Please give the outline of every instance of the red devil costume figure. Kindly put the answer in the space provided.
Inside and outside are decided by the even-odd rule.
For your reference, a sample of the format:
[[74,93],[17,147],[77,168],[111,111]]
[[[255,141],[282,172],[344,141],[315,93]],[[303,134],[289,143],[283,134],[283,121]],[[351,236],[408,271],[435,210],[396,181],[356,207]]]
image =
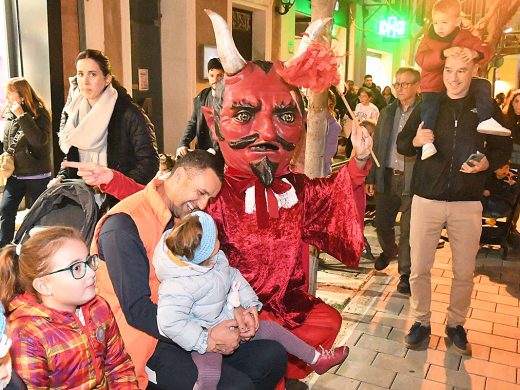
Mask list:
[[[308,255],[308,244],[314,245],[350,266],[357,266],[363,244],[363,234],[352,186],[357,186],[363,200],[362,185],[370,164],[361,169],[353,161],[341,169],[339,173],[326,178],[310,179],[303,175],[290,172],[289,165],[294,149],[304,130],[304,107],[298,88],[287,84],[281,76],[285,70],[282,62],[246,62],[240,55],[234,44],[226,23],[219,15],[207,10],[215,30],[218,52],[226,74],[224,81],[217,92],[222,94],[221,107],[203,108],[206,120],[217,139],[227,166],[224,182],[219,197],[209,207],[208,211],[218,224],[221,246],[233,266],[239,269],[264,303],[264,316],[277,320],[310,344],[330,348],[340,328],[341,318],[337,311],[306,292],[306,270]],[[305,52],[308,43],[321,33],[326,20],[320,20],[310,26],[296,56]],[[288,376],[298,378],[308,373],[305,363],[297,367],[289,367]],[[361,141],[357,151],[367,156],[370,148]],[[359,211],[364,212],[364,203],[362,203]]]
[[[370,168],[369,156],[372,141],[364,129],[354,128],[352,136],[356,157],[334,174],[325,178],[310,179],[304,175],[290,172],[289,165],[295,147],[304,131],[305,112],[299,89],[283,80],[289,63],[247,62],[238,54],[225,20],[211,11],[207,11],[213,23],[219,55],[226,74],[224,81],[218,88],[214,108],[204,107],[204,115],[218,142],[227,166],[221,192],[207,210],[217,223],[221,248],[226,254],[232,266],[238,268],[254,289],[264,305],[261,316],[276,320],[311,345],[330,349],[340,329],[341,317],[338,312],[307,292],[308,245],[311,244],[339,259],[348,266],[357,266],[363,246],[362,224],[359,215],[364,212],[364,179]],[[114,171],[114,177],[103,189],[119,197],[142,188]],[[319,20],[311,25],[299,48],[297,56],[304,52],[309,44],[320,34],[327,20]],[[293,361],[288,368],[288,377],[302,378],[310,371],[304,362]]]

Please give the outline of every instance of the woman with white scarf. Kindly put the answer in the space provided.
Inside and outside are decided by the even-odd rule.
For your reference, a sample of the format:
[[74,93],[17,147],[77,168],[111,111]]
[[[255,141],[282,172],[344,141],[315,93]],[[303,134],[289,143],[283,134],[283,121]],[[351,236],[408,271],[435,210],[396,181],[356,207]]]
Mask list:
[[[109,60],[101,51],[89,49],[79,53],[76,59],[77,75],[69,79],[71,84],[68,101],[63,111],[59,134],[59,144],[68,161],[93,162],[119,171],[142,184],[148,183],[155,175],[159,167],[159,158],[156,145],[156,139],[153,125],[142,109],[134,103],[123,87],[117,82],[112,74]],[[76,171],[69,168],[61,170],[56,178],[52,180],[49,186],[56,184],[66,178],[77,178]]]

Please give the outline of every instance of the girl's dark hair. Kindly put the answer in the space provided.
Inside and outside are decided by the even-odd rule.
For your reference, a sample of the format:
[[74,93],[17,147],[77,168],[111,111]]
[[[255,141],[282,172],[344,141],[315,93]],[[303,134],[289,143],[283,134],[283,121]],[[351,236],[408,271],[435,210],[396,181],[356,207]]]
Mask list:
[[190,260],[193,259],[195,250],[200,244],[202,237],[202,226],[199,220],[199,217],[195,215],[188,215],[180,220],[177,226],[172,231],[165,241],[167,247],[175,256],[183,256]]
[[328,109],[332,115],[336,118],[336,111],[335,113],[336,103],[337,101],[336,96],[332,90],[333,89],[329,89],[328,92],[328,106],[327,104]]
[[40,107],[48,112],[43,101],[34,90],[27,80],[22,77],[15,77],[9,79],[6,84],[6,88],[16,91],[19,95],[23,102],[25,106],[32,114],[36,118],[38,118],[39,114],[38,108]]
[[328,91],[328,99],[329,103],[332,103],[335,107],[337,102],[337,101],[336,97],[334,93],[330,88]]
[[28,292],[38,297],[38,294],[33,286],[33,281],[37,278],[50,270],[49,258],[57,252],[67,240],[76,240],[84,242],[82,237],[78,230],[70,227],[60,226],[50,227],[36,233],[31,237],[21,246],[20,255],[16,255],[16,245],[10,244],[4,247],[0,252],[0,301],[6,309],[14,296],[21,293]]
[[172,155],[170,154],[161,154],[160,153],[159,158],[161,164],[165,164],[166,168],[170,170],[173,168],[174,164],[174,159]]

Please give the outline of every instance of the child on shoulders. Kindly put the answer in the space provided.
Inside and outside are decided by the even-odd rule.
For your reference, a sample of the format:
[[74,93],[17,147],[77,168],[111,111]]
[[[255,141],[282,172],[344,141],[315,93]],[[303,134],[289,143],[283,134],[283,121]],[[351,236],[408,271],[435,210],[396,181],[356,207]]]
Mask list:
[[[416,62],[421,68],[421,77],[420,86],[422,94],[421,119],[424,123],[423,128],[434,130],[439,110],[440,98],[445,89],[443,81],[443,70],[446,57],[451,56],[461,56],[467,61],[474,61],[481,64],[486,63],[490,58],[491,53],[489,47],[477,37],[471,34],[468,30],[460,28],[462,18],[460,0],[439,0],[433,4],[432,15],[432,24],[419,45],[416,56]],[[510,136],[511,131],[505,128],[492,117],[494,110],[494,103],[491,91],[491,85],[488,80],[474,77],[471,84],[471,92],[475,99],[479,124],[476,130],[481,133],[502,136]],[[435,146],[431,143],[423,146],[421,159],[427,159],[437,152]],[[458,125],[454,118],[454,128]]]

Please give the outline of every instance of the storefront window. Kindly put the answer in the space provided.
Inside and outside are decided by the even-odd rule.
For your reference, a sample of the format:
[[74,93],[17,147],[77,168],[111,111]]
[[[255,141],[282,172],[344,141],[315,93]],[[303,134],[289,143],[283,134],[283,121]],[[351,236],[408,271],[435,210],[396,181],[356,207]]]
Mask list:
[[373,82],[382,88],[391,84],[392,77],[391,73],[392,67],[392,56],[390,53],[377,51],[371,49],[367,51],[366,62],[366,74],[369,74],[373,76]]

